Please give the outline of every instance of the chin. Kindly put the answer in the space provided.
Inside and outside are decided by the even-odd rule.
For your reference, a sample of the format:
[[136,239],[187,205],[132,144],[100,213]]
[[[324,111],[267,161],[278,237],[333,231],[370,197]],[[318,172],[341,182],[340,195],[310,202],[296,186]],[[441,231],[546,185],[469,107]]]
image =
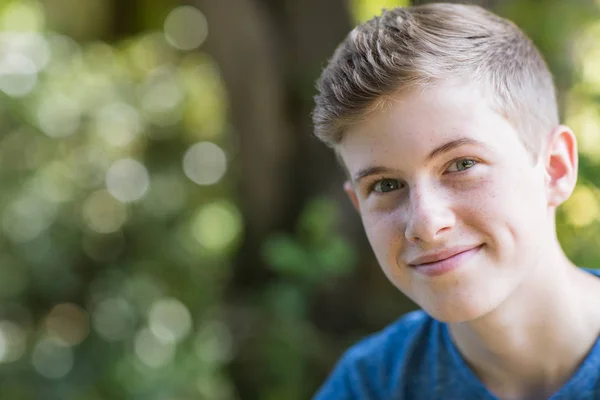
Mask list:
[[[445,296],[443,299],[433,296],[424,301],[418,301],[422,299],[416,299],[417,304],[427,313],[433,318],[441,322],[450,323],[462,323],[472,321],[482,317],[494,310],[499,302],[492,301],[489,295],[482,296],[470,295],[464,296]],[[482,297],[486,297],[485,301]]]
[[472,321],[477,319],[481,317],[488,312],[482,311],[478,312],[474,310],[461,309],[447,310],[437,308],[429,309],[423,308],[431,317],[441,322],[448,323],[462,323]]

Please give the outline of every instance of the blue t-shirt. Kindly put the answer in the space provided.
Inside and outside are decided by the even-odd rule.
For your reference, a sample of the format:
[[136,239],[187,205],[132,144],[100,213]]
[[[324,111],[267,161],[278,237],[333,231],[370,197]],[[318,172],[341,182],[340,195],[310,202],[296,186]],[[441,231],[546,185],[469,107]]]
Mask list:
[[[313,400],[448,400],[498,400],[475,375],[459,353],[452,341],[447,324],[435,320],[422,311],[414,311],[404,316],[383,330],[363,340],[348,350],[340,360],[327,381],[316,395]],[[566,384],[549,399],[553,400],[583,400],[600,399],[600,337],[576,372]],[[596,275],[600,276],[600,271],[587,270]]]

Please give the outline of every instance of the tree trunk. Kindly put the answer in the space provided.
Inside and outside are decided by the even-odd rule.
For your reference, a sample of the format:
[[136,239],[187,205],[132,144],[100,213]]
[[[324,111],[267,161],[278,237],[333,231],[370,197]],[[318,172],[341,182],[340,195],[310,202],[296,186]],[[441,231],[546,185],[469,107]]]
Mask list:
[[[195,0],[195,5],[204,12],[209,23],[209,36],[206,48],[219,65],[229,97],[230,115],[239,149],[236,162],[239,195],[245,226],[245,236],[237,258],[233,279],[228,289],[228,303],[235,312],[239,331],[252,331],[251,336],[261,336],[260,325],[254,317],[261,312],[246,303],[264,291],[273,277],[261,257],[261,246],[269,235],[278,231],[293,232],[303,206],[314,194],[335,194],[341,200],[341,172],[329,150],[312,137],[310,114],[313,106],[314,84],[326,59],[350,29],[346,0],[286,0]],[[257,398],[261,383],[252,378],[255,364],[243,361],[252,357],[252,347],[241,340],[232,369],[233,382],[246,399]],[[348,202],[344,199],[345,209],[351,211]]]

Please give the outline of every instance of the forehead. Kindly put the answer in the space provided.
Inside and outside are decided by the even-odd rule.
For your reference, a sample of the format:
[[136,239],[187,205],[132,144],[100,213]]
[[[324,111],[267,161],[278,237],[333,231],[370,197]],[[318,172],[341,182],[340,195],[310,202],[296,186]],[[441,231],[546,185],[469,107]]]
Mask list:
[[403,161],[415,163],[425,161],[432,149],[451,141],[464,138],[473,139],[484,144],[487,148],[514,152],[523,147],[516,133],[508,121],[490,107],[485,95],[477,86],[454,83],[447,83],[418,91],[403,92],[392,97],[386,106],[366,116],[364,120],[348,129],[337,149],[350,172],[376,162],[380,164],[397,164]]

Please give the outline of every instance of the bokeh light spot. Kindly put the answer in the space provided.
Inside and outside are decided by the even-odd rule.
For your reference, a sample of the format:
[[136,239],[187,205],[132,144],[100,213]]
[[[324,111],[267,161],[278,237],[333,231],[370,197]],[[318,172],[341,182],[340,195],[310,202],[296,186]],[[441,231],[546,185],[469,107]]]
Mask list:
[[591,188],[583,185],[579,185],[575,189],[568,201],[562,206],[570,223],[578,227],[583,227],[597,220],[600,216],[600,209],[597,196]]
[[113,103],[103,107],[96,115],[95,128],[98,135],[111,145],[117,147],[122,147],[128,145],[136,136],[141,130],[141,120],[136,110],[127,104],[123,103]]
[[14,32],[0,32],[0,57],[4,58],[13,55],[19,55],[25,57],[33,63],[35,72],[39,72],[47,67],[51,58],[51,48],[49,42],[42,34],[33,32],[22,33]]
[[26,242],[35,238],[48,228],[54,221],[56,214],[56,206],[47,202],[36,196],[22,196],[7,206],[4,210],[2,222],[4,233],[15,242]]
[[361,23],[371,19],[376,15],[380,15],[383,9],[392,9],[398,7],[405,7],[410,5],[410,1],[406,0],[351,0],[351,10],[356,23]]
[[136,319],[135,311],[131,305],[123,298],[119,297],[111,297],[100,302],[95,309],[93,313],[93,326],[95,331],[105,340],[111,342],[120,341],[126,339],[132,335],[135,327]]
[[43,97],[37,111],[38,122],[40,127],[49,137],[56,138],[61,138],[69,136],[76,132],[80,125],[82,111],[80,107],[74,100],[62,95],[49,95]]
[[37,2],[30,1],[26,2],[18,1],[11,1],[4,9],[0,17],[0,29],[4,31],[24,32],[41,31],[44,27],[44,12],[42,6]]
[[[151,72],[148,76],[141,90],[141,110],[145,119],[154,124],[160,126],[168,126],[174,124],[180,119],[182,114],[181,105],[184,98],[184,93],[177,76],[178,72],[174,68],[164,67],[160,67]],[[154,139],[162,139],[162,137],[150,136]]]
[[589,24],[581,31],[579,36],[574,42],[574,48],[573,55],[576,57],[574,61],[580,70],[582,81],[588,88],[596,91],[600,91],[600,45],[597,40],[600,34],[600,20]]
[[32,364],[38,373],[48,379],[59,379],[65,377],[71,370],[74,363],[74,359],[71,347],[66,347],[49,338],[43,338],[35,346],[32,353]]
[[203,13],[199,10],[191,6],[180,6],[171,11],[165,19],[164,30],[166,38],[171,45],[180,50],[192,50],[198,47],[204,42],[208,35],[208,23]]
[[87,312],[80,307],[72,303],[64,303],[54,307],[46,318],[45,323],[45,327],[48,337],[54,339],[56,343],[66,346],[72,346],[80,344],[87,336],[89,332],[89,325]]
[[175,354],[176,347],[174,342],[165,342],[160,340],[153,334],[151,330],[147,328],[143,328],[136,335],[134,343],[134,348],[137,358],[145,365],[151,368],[159,368],[165,366],[171,362]]
[[182,58],[180,70],[181,78],[186,89],[186,104],[184,116],[184,123],[187,128],[185,134],[190,140],[213,140],[223,134],[227,129],[228,118],[227,113],[227,96],[220,70],[215,60],[206,54],[196,53],[191,53]]
[[0,322],[0,363],[8,363],[17,361],[22,357],[26,349],[26,336],[24,331],[18,324],[5,320]]
[[210,185],[218,182],[223,176],[227,169],[227,160],[224,151],[218,146],[210,142],[201,142],[193,145],[187,150],[183,158],[183,169],[186,176],[199,185]]
[[[155,302],[164,296],[163,291],[162,282],[150,274],[142,273],[141,274],[137,274],[126,280],[124,283],[123,293],[136,309],[145,314]],[[139,270],[152,270],[156,266],[150,261],[141,261],[138,265]]]
[[54,32],[48,32],[46,35],[46,40],[49,47],[49,52],[51,55],[49,62],[49,67],[54,67],[52,72],[59,75],[65,72],[64,69],[69,70],[70,64],[73,60],[78,59],[81,55],[81,49],[78,43],[72,38],[68,36]]
[[83,204],[83,214],[84,220],[89,228],[96,232],[105,234],[114,232],[120,229],[127,219],[127,214],[124,205],[118,201],[105,190],[101,190],[90,194]]
[[30,93],[37,83],[37,74],[35,65],[32,60],[21,54],[9,54],[0,61],[0,90],[12,97],[22,97]]
[[48,201],[58,203],[65,202],[72,199],[76,192],[73,181],[70,178],[70,171],[66,164],[61,161],[54,161],[40,168],[36,174],[32,183],[34,192]]
[[579,142],[579,151],[583,154],[589,155],[594,159],[600,159],[600,114],[595,106],[580,104],[576,101],[572,101],[574,103],[569,105],[567,113],[566,122],[575,132]]
[[162,341],[167,342],[179,342],[185,338],[190,332],[192,325],[192,320],[190,312],[183,303],[176,299],[171,298],[162,299],[153,304],[149,312],[149,327],[153,334]]
[[170,61],[175,52],[166,40],[165,35],[161,32],[151,32],[139,36],[133,40],[127,50],[127,56],[130,63],[137,71],[140,76],[145,76],[160,66]]
[[146,167],[138,161],[131,159],[122,159],[112,164],[107,173],[106,178],[106,186],[109,193],[121,202],[132,202],[141,199],[149,188],[149,176]]
[[192,235],[202,246],[211,251],[220,252],[229,247],[239,235],[242,229],[242,220],[238,209],[232,204],[228,202],[215,202],[202,207],[193,218],[192,223]]

